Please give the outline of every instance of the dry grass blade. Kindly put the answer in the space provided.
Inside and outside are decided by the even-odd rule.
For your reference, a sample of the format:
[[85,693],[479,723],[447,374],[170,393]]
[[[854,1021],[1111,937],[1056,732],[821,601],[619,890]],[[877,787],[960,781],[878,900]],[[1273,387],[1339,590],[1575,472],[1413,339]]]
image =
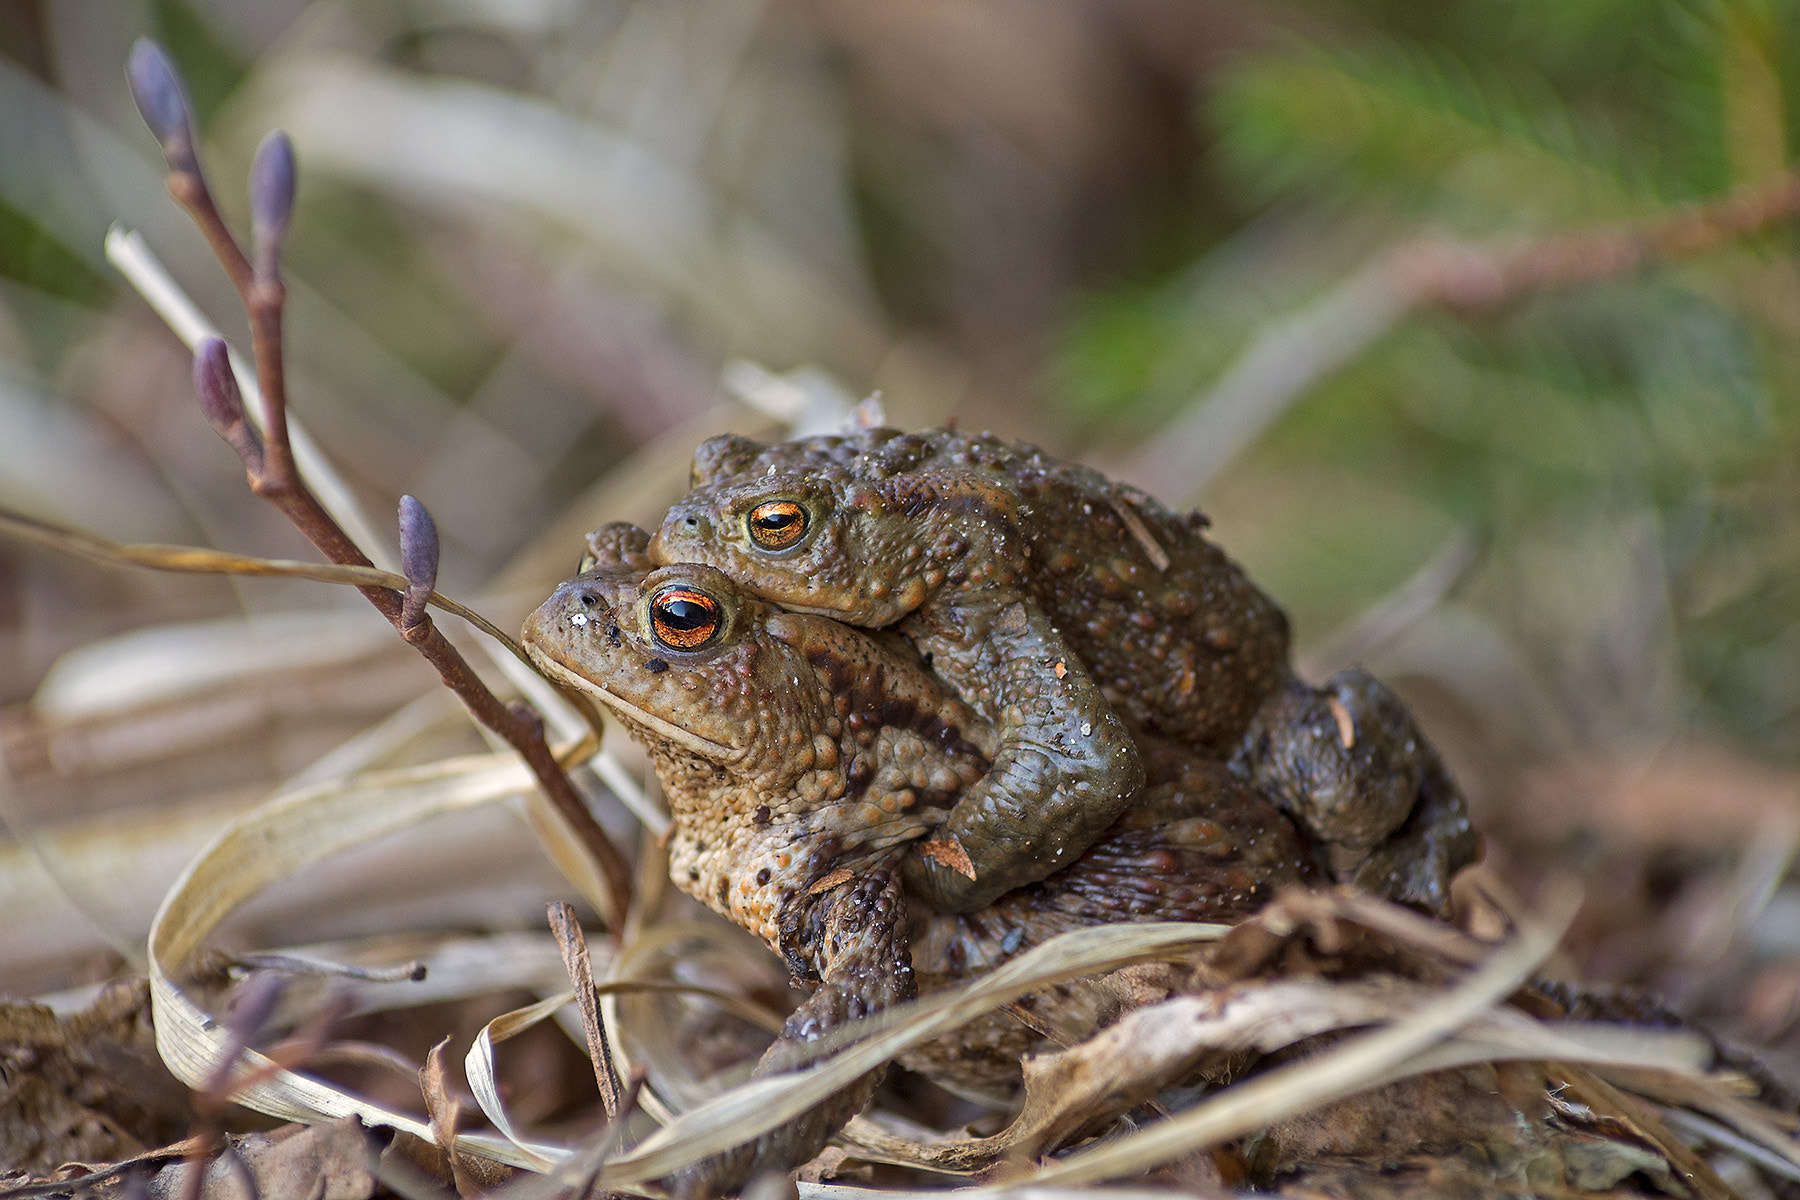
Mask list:
[[[175,982],[202,941],[237,907],[264,888],[340,851],[408,828],[428,818],[514,797],[533,787],[529,771],[510,756],[483,755],[314,786],[279,795],[225,828],[181,875],[160,906],[149,938],[149,968],[158,1052],[173,1074],[193,1086],[203,1086],[229,1051],[227,1034]],[[388,1126],[434,1141],[428,1124],[278,1066],[254,1051],[243,1054],[239,1074],[258,1078],[232,1094],[236,1103],[281,1119],[307,1121],[355,1115],[367,1123]],[[464,1138],[472,1151],[511,1165],[534,1168],[537,1160],[501,1138]]]
[[1573,1095],[1597,1114],[1620,1121],[1655,1147],[1690,1187],[1707,1200],[1735,1200],[1736,1195],[1711,1167],[1683,1142],[1669,1131],[1652,1106],[1625,1094],[1581,1066],[1558,1062],[1552,1066],[1553,1075],[1560,1078]]
[[1666,1109],[1663,1114],[1665,1120],[1670,1124],[1700,1138],[1732,1151],[1777,1176],[1795,1182],[1800,1182],[1800,1170],[1793,1163],[1719,1123],[1680,1109]]
[[499,1092],[494,1047],[550,1017],[575,997],[572,992],[563,992],[526,1007],[500,1015],[483,1026],[465,1057],[465,1075],[478,1104],[484,1114],[500,1133],[531,1161],[534,1170],[547,1171],[556,1166],[557,1158],[526,1141],[513,1127]]
[[1691,1108],[1723,1122],[1751,1141],[1779,1155],[1796,1169],[1800,1169],[1800,1148],[1782,1126],[1792,1127],[1793,1119],[1790,1115],[1776,1112],[1732,1092],[1715,1079],[1692,1079],[1653,1075],[1626,1063],[1602,1069],[1596,1072],[1609,1081],[1636,1094],[1654,1099],[1661,1103]]
[[[1331,1031],[1384,1023],[1414,1011],[1439,993],[1420,984],[1386,977],[1348,983],[1309,979],[1281,979],[1210,994],[1181,996],[1129,1013],[1094,1037],[1063,1052],[1035,1057],[1025,1063],[1026,1096],[1018,1117],[1001,1134],[984,1138],[950,1138],[915,1141],[894,1136],[871,1121],[854,1122],[849,1135],[860,1157],[958,1174],[972,1174],[1013,1158],[1029,1160],[1101,1128],[1160,1089],[1187,1077],[1204,1054],[1249,1051],[1266,1054]],[[1697,1034],[1582,1022],[1544,1023],[1504,1007],[1478,1017],[1459,1035],[1405,1061],[1404,1074],[1484,1062],[1557,1059],[1562,1061],[1642,1067],[1694,1077],[1711,1057],[1710,1045]],[[1370,1084],[1399,1077],[1392,1071]]]
[[1278,1068],[1222,1092],[1218,1097],[1150,1128],[1074,1155],[1032,1174],[1032,1180],[1065,1184],[1094,1183],[1144,1171],[1199,1148],[1253,1131],[1272,1122],[1362,1090],[1387,1071],[1444,1038],[1517,988],[1556,946],[1579,904],[1574,887],[1565,885],[1550,901],[1542,918],[1522,925],[1518,936],[1457,987],[1386,1028],[1358,1037],[1319,1055]]
[[[0,534],[98,562],[184,573],[296,578],[359,587],[383,587],[403,592],[409,587],[406,577],[376,568],[237,555],[205,548],[162,544],[121,544],[86,531],[38,520],[0,507]],[[511,636],[468,607],[433,590],[428,603],[462,619],[507,648],[520,661],[531,667],[529,657]]]
[[645,1183],[741,1144],[801,1114],[905,1050],[947,1032],[1022,995],[1057,981],[1102,972],[1132,963],[1161,958],[1223,936],[1229,927],[1202,923],[1164,923],[1122,927],[1098,927],[1065,933],[967,985],[838,1029],[819,1041],[823,1048],[856,1043],[811,1070],[756,1079],[686,1113],[644,1141],[630,1153],[608,1163],[597,1178],[599,1187],[618,1188]]

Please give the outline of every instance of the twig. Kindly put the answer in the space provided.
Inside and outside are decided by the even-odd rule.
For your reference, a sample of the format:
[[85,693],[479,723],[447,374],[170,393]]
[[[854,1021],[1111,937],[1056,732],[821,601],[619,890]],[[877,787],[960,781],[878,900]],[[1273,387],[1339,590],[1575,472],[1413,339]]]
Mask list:
[[[288,138],[277,132],[266,138],[256,154],[251,180],[254,258],[246,256],[221,218],[198,161],[189,106],[167,55],[151,41],[141,40],[133,49],[128,73],[138,108],[162,147],[170,170],[169,190],[200,227],[243,300],[251,322],[258,379],[264,406],[261,436],[251,429],[223,340],[203,341],[195,358],[195,388],[209,421],[240,455],[252,490],[275,505],[333,563],[364,567],[372,565],[335,519],[321,506],[296,469],[287,429],[282,324],[286,295],[279,268],[281,246],[291,220],[295,189],[295,166]],[[364,595],[427,660],[481,723],[511,744],[524,758],[553,807],[595,861],[607,884],[611,910],[604,915],[617,929],[630,905],[630,866],[588,810],[585,800],[551,753],[536,710],[502,704],[424,612],[420,594],[429,596],[438,554],[435,530],[416,501],[402,507],[403,562],[409,566],[406,598],[389,587],[358,586]]]
[[561,950],[565,966],[571,980],[604,1110],[609,1120],[616,1120],[624,1109],[624,1086],[620,1079],[600,1015],[598,997],[587,942],[571,907],[560,901],[548,905],[549,924]]
[[[191,351],[197,351],[202,343],[221,334],[174,281],[137,232],[115,225],[107,234],[104,247],[106,258]],[[298,420],[289,414],[288,437],[299,471],[321,502],[373,562],[384,570],[397,570],[396,559],[367,516],[357,498]],[[234,350],[231,355],[235,373],[248,401],[248,415],[258,421],[264,406],[252,371]]]
[[1187,412],[1117,471],[1119,477],[1179,506],[1191,505],[1216,475],[1305,392],[1358,357],[1415,310],[1435,305],[1466,316],[1485,314],[1530,294],[1613,278],[1643,266],[1695,256],[1800,215],[1800,172],[1791,172],[1763,185],[1653,221],[1494,243],[1473,243],[1424,234],[1383,251],[1323,297],[1264,328],[1210,389],[1190,402]]

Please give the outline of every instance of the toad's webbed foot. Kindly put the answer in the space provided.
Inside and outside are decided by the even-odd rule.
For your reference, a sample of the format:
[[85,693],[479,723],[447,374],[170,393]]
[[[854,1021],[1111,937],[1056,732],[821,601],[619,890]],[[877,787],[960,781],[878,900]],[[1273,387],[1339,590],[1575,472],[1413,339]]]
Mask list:
[[970,701],[993,717],[1002,743],[989,772],[963,794],[937,835],[904,861],[906,883],[942,912],[970,912],[1019,887],[1042,880],[1077,859],[1127,807],[1144,782],[1144,771],[1136,742],[1103,697],[1097,684],[1039,608],[1014,599],[990,614],[971,608],[961,624],[987,633],[987,653],[979,663],[967,655],[938,655],[938,671]]
[[1352,882],[1390,898],[1436,910],[1446,901],[1448,877],[1476,856],[1477,846],[1460,793],[1403,703],[1387,686],[1362,670],[1341,670],[1317,690],[1293,679],[1261,707],[1234,760],[1233,767],[1288,812],[1319,845],[1323,867],[1339,882]]
[[1449,906],[1451,877],[1480,856],[1480,837],[1471,824],[1464,798],[1435,756],[1426,771],[1417,803],[1406,823],[1353,869],[1346,881],[1375,894],[1434,913],[1444,913]]
[[[806,947],[816,955],[818,987],[789,1017],[779,1038],[764,1053],[753,1074],[757,1077],[802,1070],[820,1059],[815,1043],[832,1029],[909,999],[917,993],[903,933],[907,921],[898,881],[885,867],[833,888],[791,922],[783,940],[791,963],[804,959]],[[735,1192],[756,1173],[787,1172],[813,1158],[843,1126],[865,1106],[884,1075],[884,1069],[870,1072],[794,1119],[733,1150],[701,1162],[661,1181],[677,1196],[691,1200]]]

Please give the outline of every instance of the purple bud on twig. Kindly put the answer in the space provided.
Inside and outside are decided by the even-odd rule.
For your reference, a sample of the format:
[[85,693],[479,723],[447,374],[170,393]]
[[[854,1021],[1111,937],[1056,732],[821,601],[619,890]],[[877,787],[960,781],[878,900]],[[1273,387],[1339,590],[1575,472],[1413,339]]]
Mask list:
[[243,1056],[271,1021],[285,990],[285,979],[276,972],[261,971],[253,973],[233,990],[223,1022],[228,1037],[223,1050],[204,1086],[204,1093],[221,1098],[228,1095],[233,1073]]
[[417,626],[424,620],[426,607],[435,585],[439,565],[440,549],[435,523],[422,503],[410,495],[402,495],[399,506],[399,520],[402,569],[409,582],[403,599],[401,628],[403,632]]
[[280,973],[269,971],[255,971],[236,988],[229,1002],[225,1025],[232,1034],[245,1045],[254,1042],[271,1020],[285,989],[286,981]]
[[221,338],[211,337],[202,341],[196,352],[193,371],[196,394],[204,414],[212,426],[235,450],[253,475],[261,473],[264,463],[263,445],[256,429],[250,424],[231,363],[226,343]]
[[172,62],[159,44],[147,38],[140,38],[133,46],[128,62],[128,83],[138,110],[160,145],[171,172],[198,173],[190,106]]
[[262,272],[266,261],[270,275],[291,220],[296,192],[296,165],[292,145],[286,134],[280,131],[273,131],[264,138],[255,155],[250,178],[250,200],[258,270]]

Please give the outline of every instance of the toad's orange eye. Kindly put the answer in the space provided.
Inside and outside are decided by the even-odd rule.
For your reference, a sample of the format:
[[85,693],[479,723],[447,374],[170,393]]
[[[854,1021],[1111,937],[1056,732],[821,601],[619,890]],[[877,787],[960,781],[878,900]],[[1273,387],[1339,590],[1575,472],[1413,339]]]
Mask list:
[[798,544],[807,532],[809,516],[804,506],[792,500],[780,499],[762,502],[749,512],[745,521],[752,541],[762,549],[776,551],[789,549]]
[[654,640],[670,650],[689,651],[701,648],[718,635],[723,625],[722,609],[718,600],[703,592],[684,586],[672,586],[655,595],[649,606]]

